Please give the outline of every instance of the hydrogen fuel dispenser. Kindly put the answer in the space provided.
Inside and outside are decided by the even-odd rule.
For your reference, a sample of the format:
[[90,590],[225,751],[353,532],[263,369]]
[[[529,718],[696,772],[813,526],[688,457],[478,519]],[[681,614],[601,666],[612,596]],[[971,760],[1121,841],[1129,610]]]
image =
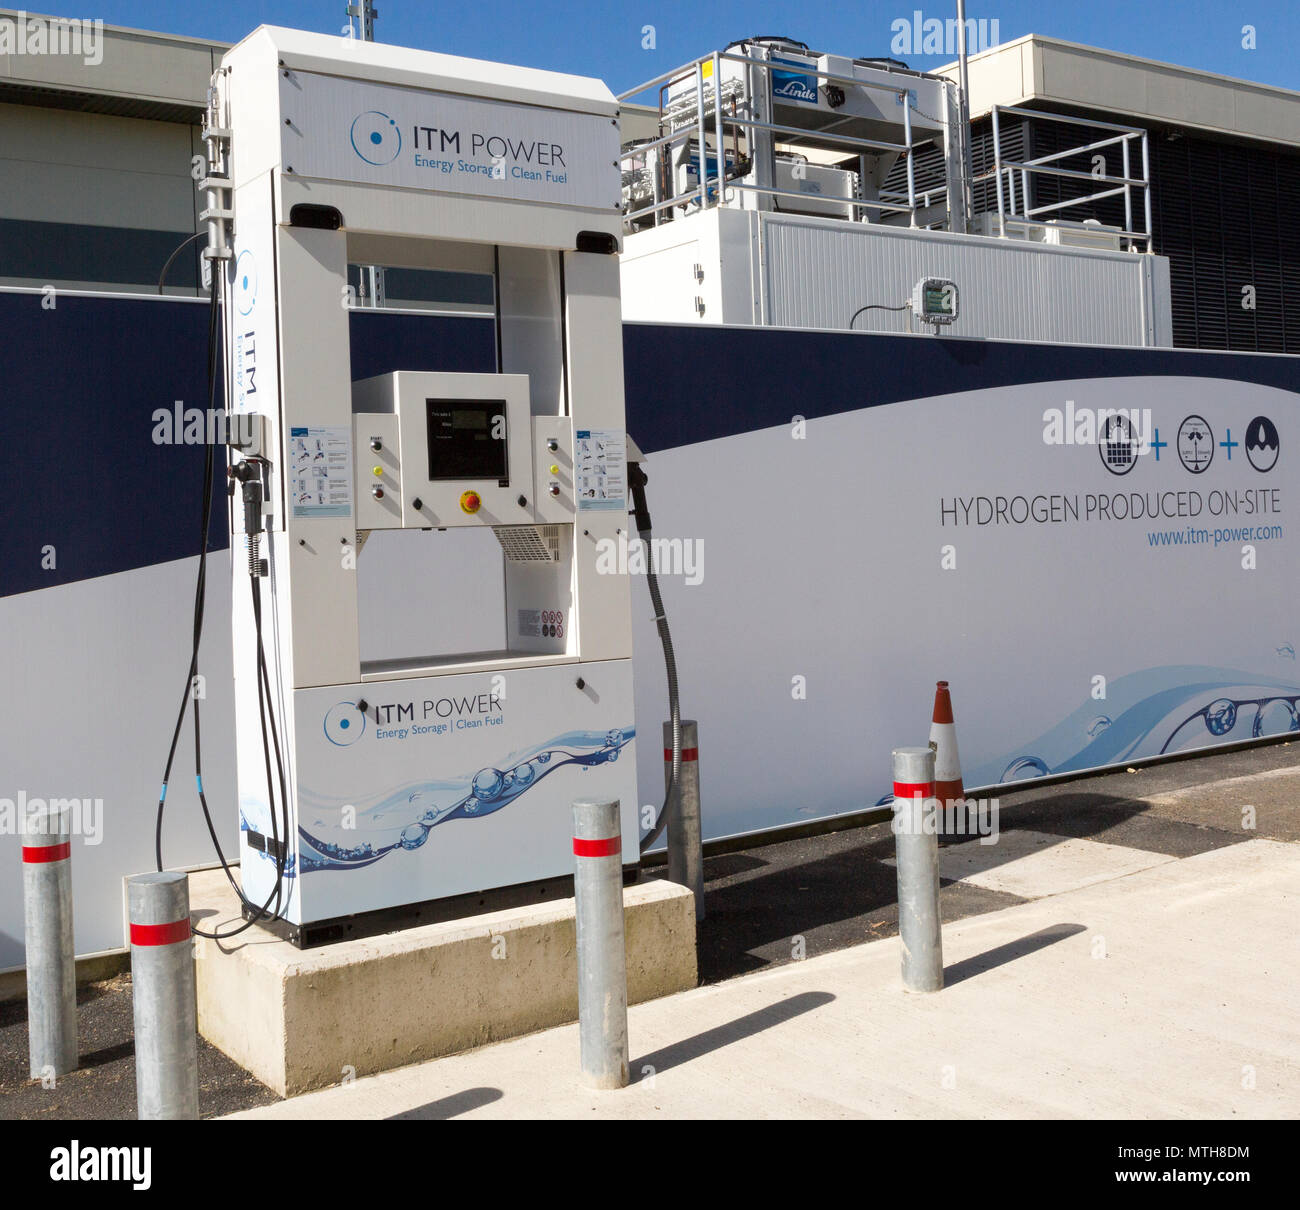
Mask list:
[[[600,551],[628,528],[628,484],[617,251],[620,227],[618,103],[599,81],[263,26],[225,54],[209,102],[209,252],[222,278],[227,403],[244,447],[231,462],[231,534],[244,533],[248,559],[233,558],[234,656],[242,882],[249,902],[269,901],[299,945],[346,933],[344,919],[500,888],[538,885],[572,872],[571,803],[577,796],[619,798],[625,862],[638,855],[628,577],[600,572]],[[354,382],[349,348],[350,263],[492,275],[498,354],[495,374],[402,368]],[[442,575],[436,543],[474,531],[491,546],[499,572],[467,590],[469,613],[499,619],[499,645],[481,650],[472,627],[457,637],[466,613],[384,595],[363,619],[357,598],[371,540],[386,530],[449,582],[458,577],[454,543]],[[385,611],[403,611],[412,649],[364,659],[361,624],[385,627]]]

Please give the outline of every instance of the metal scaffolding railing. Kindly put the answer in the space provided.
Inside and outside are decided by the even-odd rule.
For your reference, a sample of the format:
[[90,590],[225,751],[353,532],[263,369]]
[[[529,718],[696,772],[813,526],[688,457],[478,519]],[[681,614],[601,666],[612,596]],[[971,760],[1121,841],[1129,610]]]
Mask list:
[[[914,151],[934,136],[915,140],[911,114],[912,106],[907,89],[810,68],[804,73],[824,84],[841,84],[888,93],[901,99],[904,142],[894,143],[780,124],[742,115],[737,102],[739,90],[722,82],[722,63],[737,63],[769,73],[775,68],[791,72],[791,66],[722,51],[664,73],[619,95],[624,102],[657,88],[660,129],[669,126],[668,134],[639,143],[621,154],[619,162],[625,173],[650,170],[652,202],[624,212],[624,224],[629,230],[648,217],[658,224],[666,212],[676,207],[722,205],[737,192],[809,202],[809,194],[743,181],[738,151],[733,160],[734,171],[728,176],[726,144],[729,133],[738,146],[740,133],[764,132],[780,139],[786,148],[815,141],[819,148],[848,157],[874,151],[895,152],[906,159],[906,200],[871,200],[858,196],[828,199],[845,206],[856,220],[870,212],[907,215],[911,226],[917,226],[917,212],[935,204],[937,196],[947,200],[947,189],[929,189],[918,199],[914,173]],[[696,186],[678,191],[671,177],[671,149],[685,145],[699,177]],[[665,107],[664,92],[694,76],[694,101]],[[713,145],[708,144],[711,118]]]
[[[1131,251],[1140,243],[1145,251],[1153,251],[1150,169],[1148,133],[1145,129],[1014,106],[993,105],[991,111],[994,162],[991,175],[995,178],[1000,236],[1006,234],[1008,225],[1049,225],[1093,230],[1089,224],[1061,218],[1041,219],[1046,215],[1120,195],[1124,197],[1124,228],[1106,227],[1107,233],[1118,236]],[[1020,162],[1003,157],[1000,118],[1009,114],[1116,133],[1093,142]],[[1029,205],[1032,178],[1039,174],[1070,180],[1080,180],[1111,187],[1039,206]],[[1113,146],[1121,147],[1122,167],[1120,175],[1063,168],[1057,162]],[[1134,191],[1141,190],[1144,230],[1134,229]],[[1132,176],[1132,141],[1139,141],[1142,177]],[[1019,182],[1019,209],[1017,199],[1017,178]],[[987,172],[978,179],[988,180]]]

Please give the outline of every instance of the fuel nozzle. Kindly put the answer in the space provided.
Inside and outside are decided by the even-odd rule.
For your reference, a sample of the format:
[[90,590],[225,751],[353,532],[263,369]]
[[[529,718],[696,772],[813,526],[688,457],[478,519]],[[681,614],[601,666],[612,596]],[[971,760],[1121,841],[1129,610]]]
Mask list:
[[244,508],[244,527],[248,550],[248,567],[250,576],[259,577],[267,574],[267,563],[260,558],[260,536],[264,529],[264,522],[262,505],[264,496],[260,465],[252,459],[243,459],[229,468],[230,490],[233,495],[235,481],[241,483]]
[[642,469],[640,462],[629,462],[629,483],[632,493],[633,504],[632,513],[635,518],[635,527],[638,534],[647,532],[652,528],[645,490],[649,478]]

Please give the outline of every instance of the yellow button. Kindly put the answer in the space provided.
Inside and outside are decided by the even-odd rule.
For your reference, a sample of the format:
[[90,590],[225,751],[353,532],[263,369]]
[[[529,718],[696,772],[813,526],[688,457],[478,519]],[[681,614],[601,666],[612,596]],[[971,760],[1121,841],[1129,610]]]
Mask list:
[[372,468],[374,476],[381,476],[383,472],[382,466],[377,465]]
[[557,464],[552,464],[549,469],[550,474],[555,475],[559,475],[559,468]]
[[465,491],[460,498],[460,506],[464,512],[471,515],[477,512],[481,506],[481,499],[477,492],[471,491]]

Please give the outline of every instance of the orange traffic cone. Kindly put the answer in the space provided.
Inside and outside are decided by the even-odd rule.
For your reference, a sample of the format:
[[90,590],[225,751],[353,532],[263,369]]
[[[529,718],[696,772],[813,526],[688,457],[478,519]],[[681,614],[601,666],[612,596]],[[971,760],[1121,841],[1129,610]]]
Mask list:
[[[944,819],[957,817],[953,807],[965,797],[948,681],[937,681],[930,736],[930,745],[935,751],[935,794]],[[940,834],[949,834],[949,829],[941,826]]]

